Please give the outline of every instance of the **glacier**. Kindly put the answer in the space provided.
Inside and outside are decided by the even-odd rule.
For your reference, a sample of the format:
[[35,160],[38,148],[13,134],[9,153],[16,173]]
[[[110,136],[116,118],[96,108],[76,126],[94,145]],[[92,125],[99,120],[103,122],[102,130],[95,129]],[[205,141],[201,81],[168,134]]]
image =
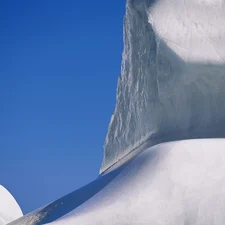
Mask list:
[[126,13],[124,23],[124,48],[122,66],[117,89],[117,101],[114,113],[111,119],[104,147],[104,157],[101,169],[102,173],[132,152],[138,152],[142,144],[152,146],[158,143],[183,139],[219,137],[225,137],[225,104],[223,104],[225,96],[225,8],[225,0],[128,0],[126,6]]
[[87,185],[37,210],[9,223],[8,225],[40,225],[44,224],[59,225],[106,225],[182,225],[225,225],[225,106],[224,102],[225,94],[225,0],[126,0],[126,14],[124,20],[124,48],[121,72],[118,82],[116,106],[109,125],[104,147],[104,156],[99,176]]

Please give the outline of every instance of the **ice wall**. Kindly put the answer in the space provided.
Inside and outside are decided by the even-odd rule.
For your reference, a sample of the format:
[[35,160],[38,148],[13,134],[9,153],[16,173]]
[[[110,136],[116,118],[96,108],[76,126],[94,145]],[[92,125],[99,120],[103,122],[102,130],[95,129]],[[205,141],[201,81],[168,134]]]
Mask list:
[[110,122],[104,148],[104,157],[101,169],[101,173],[144,143],[150,145],[161,142],[182,139],[212,137],[225,137],[225,20],[225,0],[127,0],[126,7],[126,13],[124,21],[124,48],[121,72],[118,82],[116,107]]

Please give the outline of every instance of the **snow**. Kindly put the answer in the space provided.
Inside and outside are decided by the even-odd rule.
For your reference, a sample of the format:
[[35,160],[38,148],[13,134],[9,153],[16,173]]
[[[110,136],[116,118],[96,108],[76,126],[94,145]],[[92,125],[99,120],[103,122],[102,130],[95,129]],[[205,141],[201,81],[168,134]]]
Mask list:
[[[59,201],[61,206],[61,210],[54,209],[44,218],[36,223],[30,222],[32,220],[19,220],[10,225],[17,225],[21,224],[26,225],[44,224],[48,223],[52,225],[71,225],[75,224],[84,225],[146,225],[150,224],[167,225],[179,225],[183,224],[200,225],[224,225],[225,217],[225,181],[224,177],[225,165],[225,139],[198,139],[170,142],[157,145],[146,150],[136,156],[122,168],[113,171],[99,178],[85,187],[80,189],[80,192],[74,192],[70,197],[71,201],[68,203],[68,197],[64,197]],[[86,198],[92,189],[97,183],[98,189],[92,197]],[[68,211],[60,218],[56,220],[58,214],[70,206],[70,212]],[[87,199],[81,204],[77,204],[80,198]],[[101,181],[107,177],[106,182]]]
[[60,225],[150,225],[224,225],[225,219],[225,108],[224,100],[225,96],[225,0],[127,0],[124,24],[124,48],[122,66],[117,89],[117,103],[109,125],[108,133],[105,142],[104,157],[99,177],[85,186],[13,222],[9,225],[39,225],[43,224]]
[[126,224],[133,225],[145,225],[149,224],[174,225],[186,224],[199,225],[223,225],[225,220],[225,181],[224,177],[225,165],[225,140],[190,140],[161,144],[153,147],[142,153],[137,157],[113,180],[103,189],[91,199],[83,204],[81,207],[55,222],[52,224],[57,225],[65,224],[96,225],[104,224],[111,225],[122,225]]
[[0,185],[0,225],[4,225],[22,216],[23,216],[22,212],[19,206],[16,201],[13,197],[4,187]]
[[106,224],[109,225],[122,225],[126,224],[133,225],[145,225],[149,224],[172,225],[188,224],[195,225],[223,225],[225,220],[225,181],[224,177],[225,165],[225,140],[209,140],[195,140],[181,141],[162,144],[152,147],[139,155],[112,181],[100,192],[76,210],[55,222],[52,224],[57,225],[65,224],[96,225]]
[[83,187],[47,205],[18,219],[9,224],[11,225],[33,225],[44,224],[49,223],[59,218],[73,210],[77,208],[91,198],[113,180],[123,168],[123,166],[105,175],[98,177],[97,179]]
[[127,0],[126,13],[124,21],[124,47],[122,67],[117,89],[117,102],[114,113],[110,122],[104,148],[104,157],[100,173],[103,173],[119,161],[132,154],[138,153],[142,144],[150,146],[167,141],[198,138],[225,137],[225,104],[223,104],[225,96],[225,8],[225,0]]
[[197,63],[195,62],[209,63],[224,64],[225,58],[225,44],[224,40],[225,34],[225,28],[224,24],[225,18],[225,2],[220,0],[208,1],[193,0],[185,1],[175,0],[171,1],[165,0],[154,5],[148,9],[148,18],[157,36],[165,42],[168,47],[186,62],[190,62]]

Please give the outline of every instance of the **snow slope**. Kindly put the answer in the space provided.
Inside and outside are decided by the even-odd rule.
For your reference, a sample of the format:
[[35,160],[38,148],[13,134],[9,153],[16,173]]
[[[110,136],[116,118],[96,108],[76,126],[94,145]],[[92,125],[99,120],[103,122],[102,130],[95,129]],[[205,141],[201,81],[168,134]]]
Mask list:
[[[115,171],[107,173],[108,178],[105,184],[101,180],[101,176],[86,188],[77,193],[73,193],[72,199],[69,203],[67,197],[60,199],[61,210],[53,209],[48,216],[37,222],[32,221],[31,214],[29,220],[27,215],[23,220],[17,220],[10,225],[32,225],[49,223],[52,225],[72,225],[76,224],[83,225],[148,225],[152,224],[157,225],[224,225],[225,217],[225,180],[224,176],[225,166],[225,139],[198,139],[165,143],[154,146],[139,154],[124,167],[119,169],[115,175]],[[92,197],[88,198],[81,205],[77,204],[82,195],[83,199],[93,188],[97,181],[99,189]],[[71,209],[62,217],[56,220],[58,214],[68,207]],[[35,217],[35,213],[33,213],[33,218]]]
[[0,185],[0,225],[4,225],[18,218],[23,216],[22,212],[19,206],[16,201],[13,197],[4,187]]
[[134,159],[125,169],[100,192],[91,199],[83,204],[81,207],[55,222],[52,224],[57,225],[65,224],[68,225],[76,224],[83,225],[140,225],[158,224],[163,225],[224,225],[225,217],[225,178],[224,174],[225,168],[225,139],[221,140],[209,140],[194,140],[173,142],[158,145],[147,150]]
[[94,196],[94,195],[100,191],[118,175],[123,168],[123,166],[103,176],[99,176],[97,179],[83,187],[45,206],[20,218],[17,220],[9,224],[13,225],[17,225],[21,224],[26,225],[37,225],[49,223],[63,216],[73,210],[77,208],[84,203]]
[[104,157],[101,170],[103,172],[135,149],[139,149],[140,145],[144,143],[150,146],[167,141],[183,139],[218,137],[225,137],[225,106],[224,102],[225,94],[225,0],[127,0],[124,24],[124,49],[122,67],[117,89],[117,103],[109,127],[104,148]]

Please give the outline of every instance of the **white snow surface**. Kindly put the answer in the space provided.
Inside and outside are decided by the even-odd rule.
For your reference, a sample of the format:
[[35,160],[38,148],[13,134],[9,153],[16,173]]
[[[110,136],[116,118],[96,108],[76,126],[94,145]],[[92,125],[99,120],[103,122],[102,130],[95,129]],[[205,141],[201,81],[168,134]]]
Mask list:
[[100,173],[104,172],[109,168],[132,152],[139,152],[139,146],[144,143],[150,146],[167,141],[172,141],[181,139],[225,137],[225,27],[225,0],[127,0],[124,24],[124,48],[122,66],[117,89],[117,101],[114,113],[110,122],[104,148],[104,157]]
[[[95,181],[80,189],[80,192],[74,192],[71,196],[66,196],[54,203],[55,207],[51,207],[44,211],[35,212],[10,224],[11,225],[38,225],[42,224],[61,225],[139,225],[217,225],[224,225],[225,217],[225,179],[224,175],[225,167],[225,139],[197,139],[195,140],[189,140],[170,142],[157,145],[146,150],[134,157],[131,161],[126,163],[123,168],[119,168],[115,176],[115,170],[100,177]],[[96,183],[99,189],[91,198],[87,197],[91,190],[95,189]],[[59,214],[63,211],[70,206],[71,211],[59,216]],[[103,180],[105,176],[112,177],[104,184]],[[82,204],[78,204],[80,197],[85,200]],[[43,218],[40,220],[36,219],[38,215]],[[46,217],[46,212],[49,213]]]
[[19,206],[16,201],[13,197],[4,187],[0,185],[0,225],[4,225],[18,218],[23,216],[23,214]]
[[152,224],[157,225],[224,225],[225,217],[225,178],[224,174],[225,168],[225,140],[211,140],[196,140],[180,141],[162,144],[152,147],[142,153],[138,156],[113,180],[104,188],[92,198],[80,207],[57,221],[51,223],[54,225],[72,225],[76,224],[83,225],[148,225]]
[[168,225],[224,225],[225,221],[225,102],[225,0],[127,0],[124,24],[124,49],[121,73],[118,83],[117,92],[117,102],[114,113],[110,122],[104,148],[104,157],[99,177],[87,185],[9,224],[12,225],[39,225],[43,224],[60,225]]

